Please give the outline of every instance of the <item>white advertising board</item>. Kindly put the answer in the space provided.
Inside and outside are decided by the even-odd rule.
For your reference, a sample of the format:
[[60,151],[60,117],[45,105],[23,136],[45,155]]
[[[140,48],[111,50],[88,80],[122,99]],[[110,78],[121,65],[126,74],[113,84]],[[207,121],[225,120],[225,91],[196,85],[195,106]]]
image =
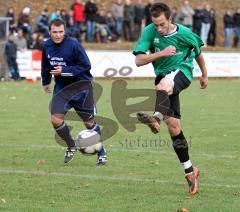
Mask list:
[[[94,77],[155,77],[152,65],[150,64],[144,66],[138,67],[135,64],[135,57],[131,51],[92,51],[88,50],[87,53],[90,59],[92,66],[91,72]],[[224,52],[203,52],[208,72],[208,77],[240,77],[240,53]],[[24,52],[18,53],[18,61],[20,72],[21,77],[40,77],[41,63],[41,51],[26,51]],[[201,74],[200,70],[195,61],[194,62],[194,77],[200,76]]]

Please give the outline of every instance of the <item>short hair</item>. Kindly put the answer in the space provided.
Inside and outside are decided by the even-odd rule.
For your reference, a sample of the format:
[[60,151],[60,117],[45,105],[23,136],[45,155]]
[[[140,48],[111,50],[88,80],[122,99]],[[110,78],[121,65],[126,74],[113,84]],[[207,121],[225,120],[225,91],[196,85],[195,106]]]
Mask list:
[[150,10],[150,13],[152,17],[156,18],[160,16],[163,13],[167,19],[169,19],[171,15],[171,11],[168,5],[167,5],[163,3],[155,3],[151,6]]
[[58,18],[57,18],[55,19],[54,19],[50,22],[49,27],[49,32],[51,29],[52,25],[57,26],[59,26],[64,25],[64,29],[65,27],[65,23],[62,19]]

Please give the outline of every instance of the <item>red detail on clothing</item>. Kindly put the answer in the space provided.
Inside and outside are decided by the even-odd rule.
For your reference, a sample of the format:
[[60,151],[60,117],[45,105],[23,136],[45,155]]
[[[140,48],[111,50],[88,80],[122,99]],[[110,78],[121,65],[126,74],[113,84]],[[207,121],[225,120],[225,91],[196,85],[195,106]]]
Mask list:
[[73,17],[74,22],[81,22],[81,24],[84,20],[85,19],[84,14],[85,10],[84,12],[84,5],[82,4],[76,3],[76,2],[72,5]]

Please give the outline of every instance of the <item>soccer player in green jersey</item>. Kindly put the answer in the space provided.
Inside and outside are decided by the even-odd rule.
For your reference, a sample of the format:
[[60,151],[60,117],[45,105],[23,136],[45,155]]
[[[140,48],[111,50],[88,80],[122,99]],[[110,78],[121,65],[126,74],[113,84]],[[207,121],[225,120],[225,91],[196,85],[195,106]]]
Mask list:
[[143,31],[141,36],[135,47],[133,52],[136,57],[135,62],[138,67],[152,62],[156,76],[155,82],[156,96],[155,112],[151,117],[144,112],[139,112],[137,115],[139,121],[149,126],[153,133],[159,133],[161,120],[165,122],[168,128],[169,133],[173,142],[173,147],[180,161],[183,165],[185,173],[185,177],[189,186],[189,193],[192,195],[196,195],[198,188],[197,180],[199,172],[198,168],[193,166],[189,158],[187,142],[180,125],[180,110],[179,93],[190,85],[193,78],[193,59],[196,60],[203,75],[200,78],[200,87],[203,89],[207,87],[208,83],[207,71],[203,57],[201,53],[201,46],[204,45],[201,39],[189,29],[179,24],[173,23],[172,21],[170,8],[165,3],[154,3],[150,9],[152,24],[148,25]]

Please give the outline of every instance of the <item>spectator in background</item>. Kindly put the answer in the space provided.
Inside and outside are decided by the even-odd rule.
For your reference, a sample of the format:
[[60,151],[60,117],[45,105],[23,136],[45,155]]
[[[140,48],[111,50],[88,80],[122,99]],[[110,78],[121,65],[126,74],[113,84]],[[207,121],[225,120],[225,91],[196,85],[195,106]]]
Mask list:
[[33,29],[30,23],[30,13],[31,11],[29,7],[25,7],[19,15],[18,22],[18,28],[21,28],[22,29],[24,34],[27,34],[28,37],[31,37],[32,32],[33,34]]
[[227,10],[224,15],[223,19],[224,23],[224,30],[225,34],[224,47],[230,47],[232,34],[233,32],[233,18],[230,10]]
[[134,25],[135,31],[134,29],[135,33],[135,39],[138,39],[141,34],[142,27],[142,23],[144,18],[144,7],[142,1],[143,0],[137,0],[137,2],[134,6],[135,15],[134,16]]
[[50,22],[55,19],[61,18],[61,13],[60,15],[61,11],[59,8],[57,9],[50,14],[49,18],[49,22]]
[[44,34],[44,37],[48,37],[49,36],[48,31],[48,25],[49,19],[48,10],[46,7],[41,13],[41,15],[37,16],[36,21],[37,31]]
[[173,7],[172,7],[171,11],[171,15],[173,23],[181,23],[179,11],[177,7],[175,6]]
[[4,50],[4,54],[6,61],[8,65],[9,73],[10,74],[12,79],[16,80],[20,80],[18,65],[16,59],[17,61],[17,46],[14,42],[14,38],[13,34],[10,33],[8,36],[8,39],[6,43],[5,42]]
[[187,27],[192,29],[193,21],[194,10],[191,7],[188,0],[185,0],[182,7],[181,8],[180,16],[182,19],[182,24]]
[[38,33],[36,32],[34,32],[31,37],[31,38],[27,40],[27,48],[32,50],[37,49],[37,41]]
[[94,0],[90,0],[86,2],[85,9],[86,21],[87,33],[86,38],[87,42],[93,42],[95,34],[95,28],[97,16],[97,12],[98,10],[97,6],[94,2]]
[[210,23],[210,28],[208,36],[207,44],[210,46],[215,46],[216,40],[216,18],[215,11],[216,10],[212,9],[210,11],[211,16]]
[[27,41],[27,45],[28,49],[35,50],[42,50],[44,38],[43,34],[41,33],[34,32],[32,35],[32,36],[31,40],[29,40]]
[[124,8],[123,25],[123,31],[124,39],[127,41],[134,41],[134,34],[133,36],[134,28],[134,14],[135,16],[134,6],[132,4],[131,0],[126,0],[125,3]]
[[236,13],[233,14],[234,30],[234,34],[235,32],[234,38],[233,47],[236,48],[238,47],[238,43],[240,38],[240,8],[239,8]]
[[11,20],[9,22],[9,29],[10,33],[15,33],[17,30],[17,26],[15,18],[14,10],[13,7],[9,7],[7,13],[6,12],[6,17],[11,18]]
[[122,2],[122,0],[117,0],[113,2],[112,7],[112,13],[114,18],[116,22],[116,28],[118,35],[122,36],[123,24],[123,14],[124,6]]
[[201,32],[201,36],[200,36],[205,45],[207,44],[207,41],[209,32],[211,25],[211,15],[210,10],[211,8],[209,4],[206,4],[204,9],[202,11],[202,21]]
[[71,9],[73,13],[72,15],[73,19],[73,32],[72,36],[73,36],[80,39],[78,40],[81,40],[81,29],[83,26],[85,18],[85,11],[83,3],[82,4],[81,0],[75,0],[74,4],[71,7]]
[[119,39],[120,35],[118,31],[117,32],[116,22],[111,11],[108,11],[106,15],[106,23],[112,34],[112,36],[111,34],[112,38],[111,41],[115,41]]
[[196,9],[194,10],[193,21],[193,32],[199,36],[201,35],[202,20],[203,18],[202,9],[201,5],[198,5]]
[[145,6],[144,11],[145,9],[145,26],[146,26],[152,23],[150,12],[150,9],[152,5],[154,2],[154,0],[149,0],[149,3]]
[[97,42],[107,43],[108,41],[108,35],[110,38],[111,34],[110,29],[108,27],[106,21],[106,16],[105,11],[101,10],[100,10],[97,15],[96,28],[96,36]]
[[27,42],[24,36],[23,35],[23,31],[20,27],[17,31],[17,35],[15,39],[14,40],[15,45],[16,43],[17,49],[17,50],[22,51],[20,52],[27,50]]

